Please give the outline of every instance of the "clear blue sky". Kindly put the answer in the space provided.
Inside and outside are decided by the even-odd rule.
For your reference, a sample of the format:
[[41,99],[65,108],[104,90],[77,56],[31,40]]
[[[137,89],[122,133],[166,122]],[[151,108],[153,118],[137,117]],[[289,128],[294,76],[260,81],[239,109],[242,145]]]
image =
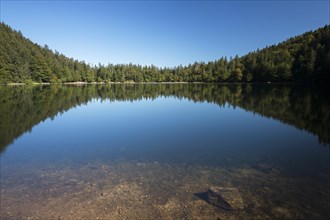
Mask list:
[[145,1],[21,1],[1,1],[1,20],[15,29],[20,31],[32,41],[42,45],[47,44],[51,49],[56,50],[69,57],[95,64],[120,63],[132,63],[145,65],[153,64],[160,67],[167,66],[185,65],[197,61],[210,61],[225,56],[243,55],[258,48],[262,48],[268,45],[275,44],[294,36],[310,30],[314,30],[329,23],[329,1],[191,1],[159,1],[155,2]]

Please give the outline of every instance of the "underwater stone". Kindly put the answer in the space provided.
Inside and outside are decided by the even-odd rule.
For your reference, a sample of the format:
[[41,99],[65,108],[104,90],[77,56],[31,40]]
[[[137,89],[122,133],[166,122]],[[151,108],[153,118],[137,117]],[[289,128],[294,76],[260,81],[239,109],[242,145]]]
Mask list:
[[209,203],[223,209],[230,210],[239,209],[243,209],[243,201],[241,196],[239,192],[236,188],[214,187],[210,187],[207,194],[208,199],[207,197]]

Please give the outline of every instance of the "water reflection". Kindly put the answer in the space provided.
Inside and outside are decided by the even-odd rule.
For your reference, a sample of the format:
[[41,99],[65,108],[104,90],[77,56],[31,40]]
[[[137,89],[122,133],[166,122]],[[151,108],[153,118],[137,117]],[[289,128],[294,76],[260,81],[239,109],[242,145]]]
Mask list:
[[[329,215],[329,180],[329,148],[319,146],[329,144],[329,113],[330,102],[328,89],[321,87],[305,87],[296,85],[194,84],[115,84],[111,85],[0,87],[0,144],[2,152],[0,160],[1,219],[197,219],[326,219]],[[213,205],[203,196],[211,186],[234,188],[241,200],[243,209],[228,211]]]
[[0,148],[1,152],[17,138],[26,132],[31,130],[34,126],[48,118],[53,118],[57,115],[77,106],[85,104],[94,99],[117,101],[131,101],[147,99],[155,99],[158,97],[174,97],[178,99],[186,98],[195,102],[202,102],[215,103],[221,107],[228,104],[234,107],[239,107],[251,112],[259,114],[266,117],[272,118],[306,131],[318,136],[320,143],[326,144],[330,144],[330,93],[328,88],[324,87],[308,87],[296,85],[268,85],[234,84],[230,85],[208,84],[116,84],[112,85],[99,85],[65,86],[60,85],[48,86],[24,86],[0,87]]

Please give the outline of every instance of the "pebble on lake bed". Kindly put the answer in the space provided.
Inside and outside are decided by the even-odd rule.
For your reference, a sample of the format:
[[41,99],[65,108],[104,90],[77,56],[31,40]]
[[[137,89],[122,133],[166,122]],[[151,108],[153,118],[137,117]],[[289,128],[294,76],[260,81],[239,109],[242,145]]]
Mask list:
[[241,196],[239,192],[236,188],[216,187],[210,187],[207,193],[207,199],[209,203],[223,209],[230,210],[244,209],[243,208],[243,201]]

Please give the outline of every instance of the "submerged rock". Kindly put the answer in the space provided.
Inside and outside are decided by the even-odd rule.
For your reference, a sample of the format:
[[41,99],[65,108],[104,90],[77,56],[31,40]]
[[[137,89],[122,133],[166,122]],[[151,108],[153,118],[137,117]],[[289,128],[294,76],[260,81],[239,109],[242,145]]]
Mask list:
[[239,192],[236,188],[214,187],[210,187],[210,188],[207,193],[207,196],[208,202],[220,208],[227,209],[225,210],[243,209],[243,201],[241,196]]
[[274,168],[269,164],[261,163],[262,164],[258,164],[253,166],[251,166],[255,169],[259,171],[267,174],[274,173],[279,173],[279,170],[278,170]]

